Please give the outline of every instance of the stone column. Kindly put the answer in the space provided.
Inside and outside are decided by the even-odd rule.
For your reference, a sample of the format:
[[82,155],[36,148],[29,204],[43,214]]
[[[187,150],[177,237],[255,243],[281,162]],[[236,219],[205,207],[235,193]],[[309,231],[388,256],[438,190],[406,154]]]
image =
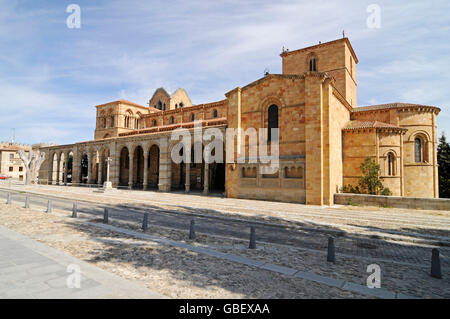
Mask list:
[[163,191],[166,192],[170,191],[171,187],[170,170],[171,161],[170,154],[168,151],[168,144],[167,137],[162,137],[160,140],[160,151],[159,172],[159,176],[158,187],[159,191]]
[[64,170],[63,182],[66,187],[67,184],[68,167],[69,159],[69,153],[65,153],[64,156],[65,161]]
[[53,181],[53,155],[50,151],[48,161],[48,185],[52,185]]
[[102,179],[104,163],[104,156],[100,154],[99,159],[98,175],[98,179],[97,184],[101,186],[103,185]]
[[93,157],[94,157],[92,152],[88,153],[88,184],[92,184],[93,182]]
[[75,186],[80,183],[80,173],[81,159],[81,155],[78,151],[77,148],[74,148],[73,153],[72,172],[72,186]]
[[147,190],[148,180],[148,160],[149,152],[145,150],[144,151],[144,166],[143,183],[143,190]]
[[129,153],[129,177],[128,188],[131,189],[132,189],[133,183],[133,173],[134,169],[133,168],[134,156],[135,155],[130,152]]
[[187,194],[190,190],[190,168],[191,164],[189,163],[185,163],[186,167],[186,171],[185,184],[185,191]]
[[61,155],[60,155],[56,157],[58,158],[57,159],[56,163],[57,161],[56,176],[56,185],[59,185],[60,183],[60,169],[61,159]]
[[209,190],[209,164],[206,157],[205,156],[204,173],[204,185],[203,194],[206,195],[208,194]]
[[112,142],[110,145],[110,154],[111,162],[109,162],[109,166],[110,182],[112,183],[112,187],[117,187],[119,184],[120,162],[120,152],[119,148],[116,143],[117,142]]

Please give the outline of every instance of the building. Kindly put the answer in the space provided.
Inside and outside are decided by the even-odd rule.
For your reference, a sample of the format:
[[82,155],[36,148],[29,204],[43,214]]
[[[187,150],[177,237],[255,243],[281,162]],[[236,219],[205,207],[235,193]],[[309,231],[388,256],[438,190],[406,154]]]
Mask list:
[[31,151],[31,145],[26,145],[18,144],[11,142],[0,142],[0,175],[6,175],[10,178],[15,179],[22,181],[25,179],[26,170],[25,166],[18,153],[19,150],[23,150],[27,152]]
[[[368,155],[380,164],[383,183],[397,196],[438,197],[438,182],[436,117],[440,111],[438,107],[406,103],[396,103],[360,107],[357,103],[357,57],[347,37],[293,51],[282,51],[282,74],[269,74],[243,87],[238,87],[226,93],[223,100],[193,106],[186,92],[180,89],[171,96],[162,88],[156,90],[147,107],[121,100],[97,106],[97,125],[93,141],[43,148],[50,160],[41,167],[49,173],[42,172],[44,181],[50,183],[67,183],[62,176],[65,159],[73,158],[73,165],[64,165],[73,172],[73,184],[85,183],[101,185],[105,181],[106,159],[110,158],[110,178],[114,187],[157,189],[161,191],[182,190],[188,192],[196,189],[207,193],[213,191],[224,192],[227,197],[271,200],[323,205],[333,204],[333,195],[345,184],[356,184],[361,173],[359,166]],[[234,159],[244,159],[243,163],[230,162],[224,163],[175,163],[170,155],[175,143],[169,139],[174,129],[181,127],[193,131],[195,121],[201,124],[202,129],[215,128],[222,132],[231,128],[278,128],[280,170],[273,172],[261,171],[268,164],[252,161],[251,152],[261,148],[258,142],[254,143],[247,134],[238,133],[235,145],[230,152]],[[190,147],[206,147],[204,143]]]

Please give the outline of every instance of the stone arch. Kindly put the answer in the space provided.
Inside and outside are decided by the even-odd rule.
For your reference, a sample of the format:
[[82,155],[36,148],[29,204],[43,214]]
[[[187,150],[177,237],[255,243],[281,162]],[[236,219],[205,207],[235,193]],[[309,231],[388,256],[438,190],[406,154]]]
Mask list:
[[413,145],[413,161],[417,163],[428,163],[429,161],[429,148],[431,140],[429,134],[425,131],[421,130],[413,132],[410,136],[409,141],[414,144]]
[[129,154],[130,152],[128,147],[123,145],[120,149],[119,164],[119,186],[128,186],[129,182]]
[[147,172],[147,187],[152,188],[157,188],[159,183],[159,171],[161,151],[158,143],[152,143],[149,147],[147,151],[148,156],[147,163],[144,164],[147,165],[148,174]]

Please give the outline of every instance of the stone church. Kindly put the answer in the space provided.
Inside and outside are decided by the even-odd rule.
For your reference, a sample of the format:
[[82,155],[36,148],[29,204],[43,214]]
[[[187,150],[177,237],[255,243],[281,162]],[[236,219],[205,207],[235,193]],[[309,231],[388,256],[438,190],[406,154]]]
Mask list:
[[[361,174],[360,165],[369,155],[380,164],[383,184],[397,196],[406,196],[436,198],[438,194],[437,138],[436,117],[440,111],[438,107],[407,103],[394,103],[366,106],[357,106],[357,57],[348,38],[336,40],[292,51],[284,50],[281,54],[283,74],[269,74],[243,87],[237,87],[224,94],[224,100],[204,104],[193,105],[186,91],[180,88],[171,94],[162,88],[157,89],[146,107],[123,99],[98,105],[94,140],[67,145],[44,147],[48,160],[42,166],[40,177],[41,183],[78,185],[82,184],[101,185],[106,181],[107,170],[113,187],[148,190],[217,193],[230,197],[303,203],[317,205],[333,205],[334,194],[347,184],[356,185]],[[202,129],[216,128],[224,132],[228,128],[278,128],[279,169],[276,173],[266,174],[259,167],[265,164],[249,161],[249,150],[259,146],[246,143],[242,149],[236,145],[233,158],[243,157],[245,162],[233,163],[204,162],[198,163],[174,163],[170,155],[173,144],[170,139],[171,133],[176,128],[194,129],[194,123],[200,123]]]

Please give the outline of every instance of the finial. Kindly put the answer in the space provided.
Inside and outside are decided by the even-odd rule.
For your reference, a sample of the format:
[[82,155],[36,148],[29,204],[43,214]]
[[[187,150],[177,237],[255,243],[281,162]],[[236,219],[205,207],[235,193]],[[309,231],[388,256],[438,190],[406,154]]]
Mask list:
[[345,30],[343,30],[342,35],[343,33],[343,38],[345,38]]

